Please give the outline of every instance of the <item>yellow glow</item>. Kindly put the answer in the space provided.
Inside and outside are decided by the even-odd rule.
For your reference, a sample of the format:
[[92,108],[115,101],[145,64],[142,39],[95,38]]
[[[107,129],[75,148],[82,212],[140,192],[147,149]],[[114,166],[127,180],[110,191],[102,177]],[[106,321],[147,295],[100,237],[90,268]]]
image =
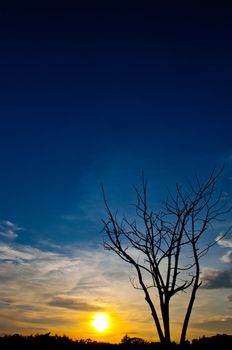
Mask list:
[[109,326],[109,320],[107,315],[102,313],[99,313],[94,316],[94,319],[91,323],[91,324],[98,332],[102,332],[106,330]]

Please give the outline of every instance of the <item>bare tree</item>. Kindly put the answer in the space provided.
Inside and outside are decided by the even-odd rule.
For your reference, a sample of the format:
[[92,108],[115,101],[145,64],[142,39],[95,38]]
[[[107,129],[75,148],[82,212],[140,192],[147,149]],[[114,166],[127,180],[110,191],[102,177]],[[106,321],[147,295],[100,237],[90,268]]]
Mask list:
[[[183,322],[180,340],[180,344],[184,344],[191,314],[197,291],[201,285],[200,274],[200,258],[206,254],[211,246],[215,244],[213,238],[208,245],[202,247],[201,239],[211,226],[212,222],[226,212],[221,203],[221,194],[216,189],[216,183],[222,170],[218,172],[214,169],[206,181],[201,182],[197,176],[193,184],[189,184],[187,190],[177,184],[175,194],[169,192],[168,197],[164,203],[161,211],[157,213],[149,209],[147,194],[147,182],[142,177],[142,191],[134,188],[137,199],[135,206],[135,218],[132,222],[125,217],[121,219],[111,211],[103,189],[104,202],[106,208],[107,218],[103,221],[105,234],[104,247],[116,253],[120,258],[134,267],[138,278],[137,286],[134,281],[132,286],[143,290],[145,299],[148,304],[161,342],[168,345],[171,341],[170,326],[170,301],[176,294],[189,291],[189,297]],[[154,297],[153,288],[157,291],[158,299]]]

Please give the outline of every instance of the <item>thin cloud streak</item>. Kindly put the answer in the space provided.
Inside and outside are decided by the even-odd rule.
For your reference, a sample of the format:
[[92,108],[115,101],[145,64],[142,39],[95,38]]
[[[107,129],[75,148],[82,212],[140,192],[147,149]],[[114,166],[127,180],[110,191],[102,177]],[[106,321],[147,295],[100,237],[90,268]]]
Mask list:
[[16,232],[23,230],[22,228],[16,225],[12,222],[8,220],[2,220],[0,223],[0,236],[5,239],[9,240],[13,240],[17,238],[18,237],[18,233]]
[[58,297],[54,297],[52,300],[47,303],[47,305],[64,308],[67,309],[82,311],[89,311],[94,312],[92,311],[97,311],[101,310],[100,307],[77,299],[78,298],[70,298]]
[[205,330],[208,330],[219,333],[218,332],[219,328],[220,330],[220,332],[229,333],[231,333],[232,321],[232,317],[230,316],[220,315],[222,316],[217,316],[213,317],[210,319],[202,320],[201,322],[197,323],[193,323],[192,326],[198,328]]

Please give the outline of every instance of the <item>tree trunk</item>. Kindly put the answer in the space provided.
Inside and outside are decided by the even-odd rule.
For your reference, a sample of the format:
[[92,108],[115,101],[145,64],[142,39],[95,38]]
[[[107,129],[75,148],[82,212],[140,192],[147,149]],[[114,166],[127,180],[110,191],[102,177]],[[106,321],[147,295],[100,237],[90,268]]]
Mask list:
[[197,293],[193,293],[190,300],[187,311],[185,317],[182,329],[180,341],[180,345],[184,345],[186,338],[186,337],[188,326],[189,321],[193,305],[195,298],[195,294]]
[[180,345],[184,345],[186,338],[187,331],[190,317],[191,315],[192,310],[196,295],[197,290],[199,286],[198,282],[199,280],[199,278],[196,278],[196,280],[194,284],[191,296],[186,313],[182,329],[180,341]]
[[169,301],[170,300],[166,301],[162,308],[162,314],[164,329],[164,341],[167,345],[171,343],[170,332],[170,328],[169,311]]
[[150,298],[147,298],[147,295],[145,299],[147,301],[150,307],[153,319],[155,323],[159,338],[161,343],[164,343],[165,338],[163,334],[158,316],[155,310],[154,306],[150,300]]

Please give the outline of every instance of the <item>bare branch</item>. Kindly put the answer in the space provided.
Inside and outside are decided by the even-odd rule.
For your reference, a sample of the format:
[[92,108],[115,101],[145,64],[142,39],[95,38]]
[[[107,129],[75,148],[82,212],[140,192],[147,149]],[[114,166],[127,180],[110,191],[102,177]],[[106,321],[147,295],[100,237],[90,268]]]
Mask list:
[[[181,336],[181,344],[185,341],[189,321],[197,292],[201,285],[200,278],[200,260],[218,241],[212,240],[205,247],[201,247],[201,238],[210,228],[213,222],[232,210],[221,204],[222,192],[217,192],[216,183],[224,168],[218,171],[215,167],[206,180],[201,182],[197,175],[194,184],[189,183],[188,189],[176,184],[175,193],[168,190],[169,195],[163,204],[162,211],[150,210],[147,197],[148,192],[147,183],[143,173],[141,190],[134,186],[136,198],[135,209],[135,219],[129,221],[125,215],[120,221],[116,213],[112,212],[108,204],[103,187],[102,191],[107,217],[103,222],[106,239],[104,243],[105,249],[112,251],[118,255],[122,260],[132,265],[137,273],[137,281],[130,279],[133,288],[143,290],[145,299],[149,306],[161,341],[166,343],[170,342],[169,307],[171,298],[178,293],[190,291],[190,296],[184,320]],[[156,289],[158,293],[159,305],[152,299],[149,289]],[[158,306],[160,310],[163,322],[162,328],[158,316]],[[232,229],[230,227],[220,238],[224,238]]]

